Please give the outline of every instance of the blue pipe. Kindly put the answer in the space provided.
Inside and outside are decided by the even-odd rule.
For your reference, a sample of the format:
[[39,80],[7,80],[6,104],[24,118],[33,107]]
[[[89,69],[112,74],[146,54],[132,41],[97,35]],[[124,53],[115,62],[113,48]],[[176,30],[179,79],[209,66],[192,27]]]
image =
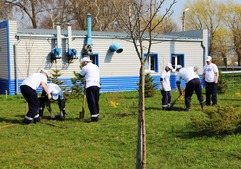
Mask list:
[[91,14],[88,13],[87,16],[87,43],[86,41],[87,45],[92,45],[92,34],[91,36],[92,30],[92,25],[91,18],[92,20]]
[[111,52],[115,52],[116,50],[117,53],[121,53],[123,50],[119,44],[114,44],[110,45],[109,49]]

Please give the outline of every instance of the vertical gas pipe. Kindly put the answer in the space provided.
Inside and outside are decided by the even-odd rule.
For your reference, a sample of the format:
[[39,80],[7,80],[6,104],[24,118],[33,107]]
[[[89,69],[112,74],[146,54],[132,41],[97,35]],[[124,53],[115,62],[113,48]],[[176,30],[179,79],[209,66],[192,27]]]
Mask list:
[[72,25],[68,24],[68,63],[72,63],[69,61],[73,61],[73,59],[78,59],[77,54],[77,53],[76,49],[72,49],[72,33],[71,26]]
[[56,27],[57,31],[57,48],[60,48],[61,46],[61,30],[59,22]]
[[87,40],[86,44],[88,45],[92,45],[92,33],[91,35],[92,31],[92,24],[91,20],[92,18],[90,13],[88,13],[87,16]]
[[69,49],[72,48],[72,33],[71,26],[72,25],[68,24],[68,47]]

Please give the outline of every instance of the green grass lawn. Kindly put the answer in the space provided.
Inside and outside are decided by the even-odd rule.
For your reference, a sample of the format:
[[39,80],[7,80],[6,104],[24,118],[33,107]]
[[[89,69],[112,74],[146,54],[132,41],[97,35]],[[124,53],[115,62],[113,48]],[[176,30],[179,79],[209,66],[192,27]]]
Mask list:
[[[69,99],[66,104],[67,116],[66,120],[62,121],[54,120],[49,119],[49,114],[46,109],[44,113],[45,117],[40,124],[22,125],[21,123],[26,112],[26,106],[25,101],[21,95],[17,96],[9,96],[1,95],[0,98],[1,103],[0,108],[0,168],[11,168],[15,169],[22,168],[26,169],[29,168],[69,168],[92,169],[98,168],[105,169],[131,169],[135,168],[136,154],[137,128],[138,96],[138,92],[121,92],[117,93],[102,93],[100,97],[100,121],[96,123],[87,123],[78,119],[79,114],[82,102],[81,98]],[[146,110],[147,154],[147,168],[152,169],[172,169],[176,168],[180,169],[193,168],[203,169],[212,168],[229,169],[241,168],[241,134],[214,136],[210,137],[206,136],[196,135],[190,125],[190,117],[198,117],[202,112],[195,94],[192,98],[192,106],[190,112],[181,111],[184,106],[184,100],[178,100],[173,111],[162,111],[161,106],[161,95],[159,92],[154,98],[146,98]],[[229,104],[239,108],[241,101],[240,92],[240,86],[231,84],[225,95],[219,95],[218,104],[224,106]],[[51,105],[57,114],[58,110],[57,103]],[[90,115],[87,106],[85,119],[89,119]],[[173,90],[173,100],[177,98],[178,92]]]

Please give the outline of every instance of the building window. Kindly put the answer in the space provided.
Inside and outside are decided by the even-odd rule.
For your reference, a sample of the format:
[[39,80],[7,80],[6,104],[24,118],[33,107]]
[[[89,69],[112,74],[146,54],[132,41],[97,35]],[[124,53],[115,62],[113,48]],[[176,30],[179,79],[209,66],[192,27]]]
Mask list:
[[[151,53],[150,52],[149,57],[145,64],[145,71],[148,72],[158,72],[158,55],[155,53]],[[146,57],[146,53],[144,56]]]
[[[98,67],[99,65],[99,54],[97,53],[93,53],[89,55],[90,59],[91,61],[92,59],[92,63],[97,65]],[[84,57],[84,56],[85,55],[81,56]]]
[[171,57],[171,64],[172,64],[175,69],[177,65],[180,65],[184,67],[184,54],[172,54]]

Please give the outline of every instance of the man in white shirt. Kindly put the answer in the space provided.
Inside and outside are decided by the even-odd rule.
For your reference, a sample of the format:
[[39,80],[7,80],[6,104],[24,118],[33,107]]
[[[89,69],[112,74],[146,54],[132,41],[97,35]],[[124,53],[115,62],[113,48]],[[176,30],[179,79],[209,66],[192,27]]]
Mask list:
[[86,95],[89,111],[90,109],[91,117],[91,121],[93,122],[97,122],[99,119],[99,99],[100,85],[100,81],[99,68],[97,65],[93,64],[89,57],[84,57],[81,59],[82,65],[82,69],[79,74],[80,77],[85,77],[86,85],[85,84],[86,91]]
[[[217,103],[217,85],[219,76],[219,72],[217,67],[216,64],[212,63],[212,58],[211,56],[207,56],[206,59],[206,64],[203,69],[203,74],[202,78],[204,82],[205,80],[206,96],[206,105],[210,105],[212,99],[212,105],[216,105]],[[210,99],[211,97],[211,101]]]
[[184,80],[186,84],[185,93],[185,107],[186,105],[185,111],[190,111],[191,102],[191,98],[194,90],[200,103],[202,110],[205,103],[204,98],[203,100],[201,84],[199,77],[195,71],[193,67],[188,67],[184,68],[183,69],[181,65],[178,65],[176,69],[177,73],[178,72],[177,76],[176,81],[177,86],[181,96],[183,93],[183,92],[180,87],[181,79],[183,79]]
[[[48,83],[47,86],[48,90],[51,95],[53,100],[56,101],[58,101],[58,104],[60,112],[59,117],[61,119],[65,119],[66,112],[65,109],[65,99],[62,90],[57,84],[53,83]],[[44,111],[45,105],[47,106],[47,110],[48,110],[51,116],[51,118],[55,118],[55,115],[53,111],[52,110],[51,106],[50,101],[46,96],[46,93],[43,89],[41,96],[39,100],[40,100],[39,115],[42,116]]]
[[168,63],[165,67],[165,69],[161,72],[160,79],[160,85],[161,83],[160,87],[162,96],[162,109],[165,110],[169,108],[170,108],[170,104],[172,97],[170,81],[170,72],[173,68],[171,63]]
[[40,122],[40,118],[38,112],[39,105],[39,101],[37,96],[37,92],[36,91],[39,86],[42,86],[43,89],[46,93],[49,99],[50,97],[51,99],[51,95],[48,91],[47,87],[47,83],[48,71],[44,70],[41,70],[40,73],[35,73],[31,75],[24,80],[20,86],[20,88],[21,92],[28,104],[28,107],[29,109],[23,121],[24,124],[30,124],[33,120],[34,122],[35,123]]

